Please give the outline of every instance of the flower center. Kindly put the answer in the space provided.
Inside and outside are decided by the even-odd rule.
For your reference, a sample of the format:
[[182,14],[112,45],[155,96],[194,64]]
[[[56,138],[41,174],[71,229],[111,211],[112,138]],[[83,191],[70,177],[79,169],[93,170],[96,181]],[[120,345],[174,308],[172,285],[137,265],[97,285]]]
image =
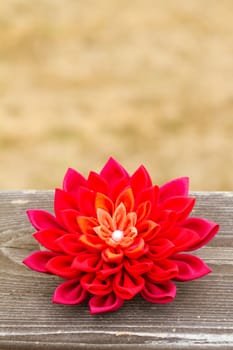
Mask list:
[[131,245],[134,241],[138,233],[136,226],[137,216],[135,212],[131,212],[127,213],[124,204],[120,203],[119,205],[112,214],[112,215],[107,211],[101,208],[97,208],[97,218],[99,225],[93,228],[97,235],[110,246],[115,247],[119,246],[123,247],[127,247]]
[[120,242],[122,239],[124,235],[123,231],[119,230],[115,230],[112,234],[111,236],[112,240],[116,242]]

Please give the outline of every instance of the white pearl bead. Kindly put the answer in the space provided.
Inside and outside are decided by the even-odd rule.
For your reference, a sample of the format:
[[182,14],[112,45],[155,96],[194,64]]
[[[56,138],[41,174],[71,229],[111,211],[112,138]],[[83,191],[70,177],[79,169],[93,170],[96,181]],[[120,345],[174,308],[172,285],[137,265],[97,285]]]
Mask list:
[[111,238],[116,242],[122,241],[120,240],[122,239],[124,235],[123,231],[119,230],[115,230],[112,234]]

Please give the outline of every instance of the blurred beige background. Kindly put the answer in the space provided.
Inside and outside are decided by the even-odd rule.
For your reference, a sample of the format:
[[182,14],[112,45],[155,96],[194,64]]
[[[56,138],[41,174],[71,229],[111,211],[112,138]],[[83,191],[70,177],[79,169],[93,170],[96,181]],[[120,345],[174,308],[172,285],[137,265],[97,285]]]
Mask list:
[[158,185],[172,178],[184,175],[191,176],[191,190],[233,190],[233,0],[227,0],[91,0],[2,0],[0,4],[0,189],[49,188],[59,187],[67,167],[75,167],[86,175],[90,169],[98,171],[111,154],[132,172],[142,162],[149,170]]

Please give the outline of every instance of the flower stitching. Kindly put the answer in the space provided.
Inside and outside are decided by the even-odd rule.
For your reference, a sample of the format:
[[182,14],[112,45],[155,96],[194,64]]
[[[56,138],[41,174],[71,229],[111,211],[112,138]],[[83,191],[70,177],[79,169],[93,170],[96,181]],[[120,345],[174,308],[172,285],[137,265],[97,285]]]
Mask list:
[[53,297],[53,303],[70,304],[79,304],[89,297],[89,305],[91,314],[114,311],[121,307],[125,300],[131,299],[138,294],[148,301],[154,303],[168,303],[174,299],[176,292],[174,281],[187,281],[199,278],[211,272],[210,268],[198,257],[183,252],[191,251],[199,248],[212,239],[219,229],[219,225],[201,218],[189,217],[194,205],[195,199],[188,196],[188,178],[184,177],[173,180],[160,187],[152,184],[150,176],[144,166],[140,166],[131,177],[126,170],[111,157],[99,174],[91,171],[87,179],[73,169],[68,169],[63,182],[63,189],[56,189],[55,193],[54,206],[55,216],[43,210],[28,210],[28,216],[32,224],[36,228],[35,239],[47,250],[35,252],[25,259],[24,263],[30,268],[39,272],[50,273],[61,277],[66,280],[56,288]]

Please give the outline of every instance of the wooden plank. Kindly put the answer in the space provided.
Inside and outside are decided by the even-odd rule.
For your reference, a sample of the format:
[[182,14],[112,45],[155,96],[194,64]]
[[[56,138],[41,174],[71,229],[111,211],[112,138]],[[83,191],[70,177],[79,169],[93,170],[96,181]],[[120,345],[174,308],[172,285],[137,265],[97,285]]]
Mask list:
[[142,348],[171,349],[233,349],[233,215],[233,193],[222,192],[210,193],[192,193],[198,198],[194,215],[201,216],[217,222],[221,224],[221,229],[217,236],[209,245],[198,252],[213,269],[213,273],[200,280],[177,284],[178,289],[177,296],[174,302],[166,305],[156,305],[148,303],[139,297],[126,303],[118,312],[90,317],[87,305],[69,307],[51,304],[51,296],[60,279],[31,271],[24,266],[21,262],[24,257],[39,247],[31,236],[33,229],[26,218],[25,209],[38,208],[52,211],[53,203],[53,191],[16,191],[14,192],[0,192],[0,346],[0,350],[11,349],[53,349],[134,349]]

